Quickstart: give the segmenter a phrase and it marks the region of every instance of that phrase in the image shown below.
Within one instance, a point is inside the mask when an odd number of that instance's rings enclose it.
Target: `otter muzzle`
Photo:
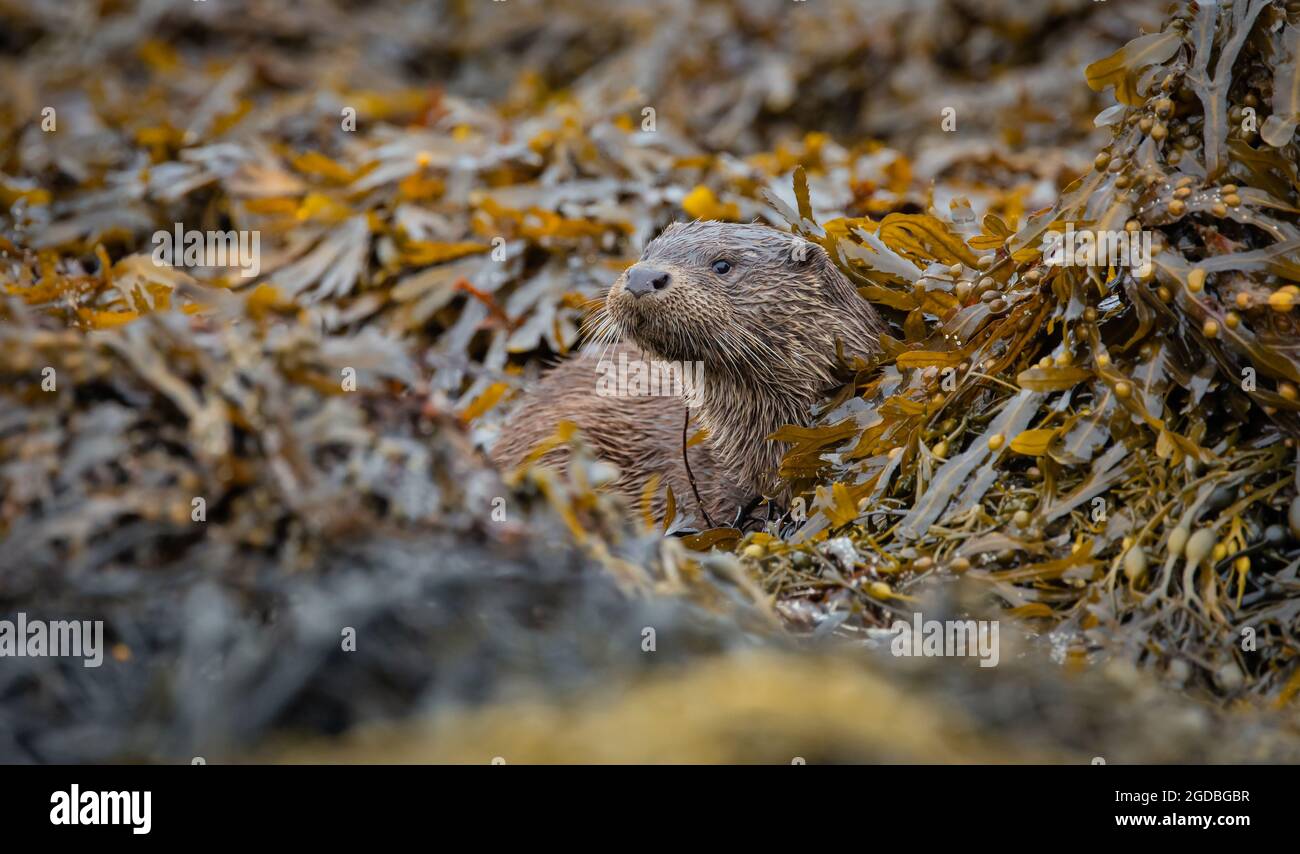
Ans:
[[[628,270],[625,288],[629,293],[638,298],[646,294],[664,290],[669,285],[670,277],[668,273],[654,268],[635,265]]]

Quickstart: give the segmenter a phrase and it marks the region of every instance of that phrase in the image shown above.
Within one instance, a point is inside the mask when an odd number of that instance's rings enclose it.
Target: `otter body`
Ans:
[[[649,479],[658,474],[661,484],[653,499],[652,511],[660,519],[665,511],[666,496],[662,486],[669,485],[686,516],[702,520],[693,491],[698,490],[709,517],[717,521],[729,512],[735,514],[739,486],[721,475],[707,442],[694,444],[687,450],[694,487],[683,459],[683,434],[687,416],[687,402],[680,396],[616,396],[599,394],[599,383],[608,375],[602,366],[616,365],[621,358],[644,361],[652,357],[634,345],[621,342],[602,353],[586,352],[549,370],[512,413],[491,453],[498,465],[517,466],[539,443],[553,435],[562,421],[574,422],[598,456],[618,467],[620,476],[613,487],[636,503]],[[569,453],[566,445],[547,450],[539,459],[540,464],[564,467]],[[698,431],[698,412],[689,425],[689,436]]]
[[[766,438],[785,424],[807,425],[815,402],[835,384],[838,342],[847,358],[876,355],[882,321],[819,246],[763,225],[696,222],[671,225],[648,245],[640,260],[617,278],[595,319],[598,332],[593,350],[550,371],[510,417],[492,454],[500,465],[515,466],[563,420],[575,421],[601,456],[622,472],[615,487],[635,502],[648,479],[657,474],[671,487],[683,512],[704,522],[683,462],[682,435],[687,400],[670,396],[609,396],[598,393],[602,359],[617,361],[620,355],[654,363],[701,364],[701,380],[692,397],[694,422],[708,431],[704,442],[690,449],[690,468],[705,512],[715,524],[726,524],[746,502],[762,497],[784,498],[776,472],[785,447]],[[562,466],[566,450],[557,447],[542,459]],[[664,512],[661,488],[654,512]]]

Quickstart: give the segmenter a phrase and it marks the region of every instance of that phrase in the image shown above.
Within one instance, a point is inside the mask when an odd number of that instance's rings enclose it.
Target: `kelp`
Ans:
[[[1160,32],[1143,35],[1086,70],[1090,87],[1113,90],[1119,104],[1097,119],[1113,134],[1087,174],[1067,187],[1056,204],[1015,225],[996,217],[943,217],[939,211],[869,220],[830,220],[823,230],[805,216],[788,219],[791,229],[822,244],[869,300],[904,314],[875,371],[865,371],[823,411],[820,428],[776,434],[792,446],[782,470],[808,498],[813,517],[782,529],[788,542],[812,544],[843,536],[890,563],[889,588],[900,595],[950,574],[981,580],[1015,614],[1041,620],[1071,657],[1127,659],[1164,673],[1185,672],[1205,692],[1285,701],[1296,693],[1300,637],[1294,609],[1279,608],[1300,593],[1300,482],[1297,320],[1297,149],[1290,105],[1297,12],[1265,0],[1180,5]],[[1154,246],[1149,263],[1048,263],[1043,235],[1069,228],[1151,236]],[[866,623],[892,618],[867,591],[867,575],[856,605]],[[859,500],[856,514],[820,500],[828,480]],[[1259,126],[1256,119],[1267,102],[1276,110]],[[870,419],[844,420],[849,411],[874,413]],[[1246,626],[1259,645],[1240,643]]]

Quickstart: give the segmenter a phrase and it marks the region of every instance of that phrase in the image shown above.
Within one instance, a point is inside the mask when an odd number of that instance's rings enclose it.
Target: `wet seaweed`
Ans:
[[[1113,90],[1119,104],[1097,116],[1113,138],[1053,206],[1010,222],[989,214],[980,225],[938,212],[814,221],[786,209],[791,229],[821,244],[859,284],[864,297],[907,313],[881,364],[867,370],[821,415],[822,427],[779,433],[792,447],[781,468],[809,496],[810,518],[784,533],[784,543],[813,544],[847,536],[864,556],[854,584],[866,624],[889,617],[874,599],[905,593],[931,575],[959,574],[982,581],[1011,611],[1040,621],[1070,659],[1120,658],[1180,677],[1206,693],[1287,703],[1300,687],[1294,607],[1300,551],[1297,451],[1300,365],[1294,314],[1297,290],[1295,147],[1283,111],[1264,120],[1272,145],[1252,119],[1265,103],[1286,104],[1295,11],[1265,1],[1180,6],[1160,32],[1144,35],[1087,68],[1089,86]],[[1049,263],[1044,235],[1069,229],[1152,234],[1155,249],[1149,264]],[[784,589],[785,558],[763,562],[769,588]]]

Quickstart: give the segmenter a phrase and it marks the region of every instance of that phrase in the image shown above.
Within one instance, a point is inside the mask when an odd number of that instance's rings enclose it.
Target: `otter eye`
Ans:
[[[726,259],[717,259],[712,264],[712,269],[716,274],[721,275],[728,273],[731,269],[731,265]]]

